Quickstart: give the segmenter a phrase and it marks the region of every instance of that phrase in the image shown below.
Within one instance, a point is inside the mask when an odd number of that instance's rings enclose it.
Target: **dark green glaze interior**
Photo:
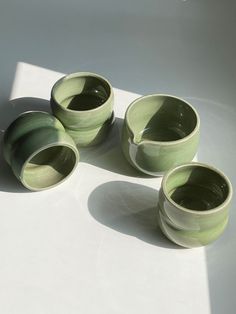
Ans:
[[[76,162],[76,156],[74,151],[70,147],[62,146],[53,146],[42,150],[32,157],[27,163],[24,168],[23,175],[23,179],[24,183],[32,189],[37,190],[45,189],[49,187],[53,186],[65,179],[72,171],[75,166]]]
[[[68,76],[57,82],[53,89],[53,96],[56,101],[63,107],[71,110],[80,111],[89,110],[94,109],[102,105],[109,97],[111,92],[109,84],[104,80],[95,76],[84,75],[78,76],[68,75]]]
[[[193,210],[202,211],[212,209],[217,207],[223,203],[226,199],[229,193],[229,187],[227,182],[225,178],[217,172],[210,168],[198,165],[190,165],[182,167],[176,168],[168,177],[166,181],[166,189],[169,196],[174,202],[180,205],[185,208]]]
[[[148,140],[155,141],[175,141],[183,138],[190,134],[196,127],[198,118],[196,113],[192,107],[182,100],[171,96],[163,95],[150,95],[152,96],[143,97],[134,102],[127,111],[127,120],[129,125],[135,136],[136,141]]]

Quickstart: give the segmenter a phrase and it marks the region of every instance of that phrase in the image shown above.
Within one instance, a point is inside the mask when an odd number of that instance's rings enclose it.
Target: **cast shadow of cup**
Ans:
[[[111,181],[98,186],[90,195],[88,201],[88,208],[91,215],[100,223],[108,227],[117,231],[137,238],[147,243],[157,246],[172,249],[179,249],[180,247],[169,241],[161,232],[158,225],[157,207],[158,195],[158,191],[154,189],[138,184],[131,183],[123,181]]]
[[[27,97],[23,97],[21,98],[13,99],[0,105],[0,165],[0,191],[9,192],[30,192],[26,188],[22,186],[20,182],[16,179],[9,166],[4,159],[3,154],[2,144],[4,132],[11,122],[17,118],[20,114],[24,112],[33,110],[50,112],[50,108],[49,101],[44,99],[39,98]]]

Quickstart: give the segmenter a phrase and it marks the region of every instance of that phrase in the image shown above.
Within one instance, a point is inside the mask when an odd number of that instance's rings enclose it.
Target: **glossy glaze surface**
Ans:
[[[159,196],[158,209],[160,226],[164,234],[171,240],[177,244],[186,247],[195,247],[207,245],[217,239],[223,233],[228,221],[228,212],[232,196],[232,188],[230,183],[226,176],[218,170],[210,166],[199,163],[190,163],[182,165],[171,170],[164,176]]]
[[[79,154],[73,139],[66,133],[62,124],[53,116],[45,112],[35,112],[27,112],[19,116],[7,129],[4,136],[4,157],[11,167],[15,175],[22,183],[26,187],[31,190],[43,190],[49,188],[58,184],[67,178],[73,171],[79,159]]]
[[[185,162],[191,161],[194,157],[197,151],[199,141],[200,119],[195,109],[188,103],[176,97],[167,95],[159,95],[155,94],[142,97],[134,101],[128,108],[126,112],[122,136],[122,145],[124,153],[128,161],[136,168],[145,173],[156,176],[161,175],[172,167]]]
[[[71,136],[78,147],[87,147],[100,144],[100,143],[104,141],[110,131],[110,130],[114,123],[115,119],[114,112],[113,112],[111,117],[103,124],[94,128],[86,129],[80,129],[76,130],[65,128],[66,132]]]
[[[90,72],[79,72],[70,74],[58,80],[53,87],[51,93],[51,98],[50,102],[53,113],[63,124],[67,128],[75,130],[87,128],[93,129],[105,123],[111,116],[113,109],[113,90],[109,82],[101,76]]]

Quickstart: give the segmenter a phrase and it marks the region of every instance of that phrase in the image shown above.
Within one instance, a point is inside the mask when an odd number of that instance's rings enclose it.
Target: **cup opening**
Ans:
[[[78,76],[71,74],[60,80],[56,84],[53,89],[53,96],[56,102],[66,109],[74,111],[81,111],[92,110],[97,108],[101,106],[107,101],[111,94],[111,88],[108,82],[104,79],[99,77],[88,75],[80,75]]]
[[[180,166],[173,170],[168,174],[164,184],[165,186],[165,191],[168,197],[177,204],[184,208],[196,211],[202,211],[211,210],[219,206],[224,203],[229,195],[230,189],[229,183],[226,178],[217,171],[213,170],[215,169],[208,168],[202,165],[196,165],[192,164],[194,165]]]
[[[40,190],[48,188],[57,184],[63,180],[71,173],[75,166],[77,162],[76,154],[70,147],[64,146],[53,146],[42,150],[37,153],[29,160],[27,162],[23,170],[23,183],[29,188],[33,190]]]
[[[127,114],[128,122],[135,135],[136,140],[139,142],[147,140],[148,141],[156,141],[161,142],[176,141],[184,138],[192,133],[196,128],[198,121],[198,117],[196,111],[187,103],[181,99],[165,95],[151,95],[149,96],[142,97],[134,102],[130,107]]]

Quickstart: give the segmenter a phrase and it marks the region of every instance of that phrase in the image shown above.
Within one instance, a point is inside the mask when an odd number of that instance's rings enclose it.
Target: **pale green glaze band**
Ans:
[[[228,212],[232,197],[232,187],[230,181],[222,172],[211,166],[200,163],[187,163],[172,169],[163,176],[162,185],[159,194],[158,208],[159,224],[164,234],[173,242],[181,246],[189,248],[207,245],[217,239],[223,233],[228,221]]]
[[[66,133],[62,124],[53,116],[45,112],[39,112],[27,112],[21,115],[9,126],[4,135],[4,157],[11,167],[14,174],[22,183],[27,188],[34,191],[50,188],[64,181],[74,170],[79,160],[79,154],[73,139]]]
[[[103,124],[92,129],[82,129],[74,130],[66,128],[65,129],[67,133],[71,136],[78,147],[89,147],[95,145],[97,145],[104,141],[110,131],[110,130],[114,123],[115,119],[114,113],[112,113],[112,116]]]
[[[161,175],[169,169],[182,163],[191,161],[196,154],[199,142],[200,126],[200,119],[195,109],[187,102],[179,98],[169,95],[155,94],[141,97],[132,102],[126,111],[122,134],[122,146],[125,157],[134,167],[143,172],[150,175],[157,176]]]

